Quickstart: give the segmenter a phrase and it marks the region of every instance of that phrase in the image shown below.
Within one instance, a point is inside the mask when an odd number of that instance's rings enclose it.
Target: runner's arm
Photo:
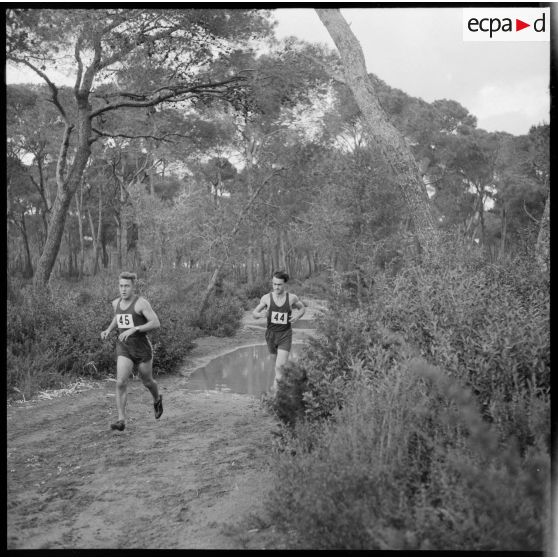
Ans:
[[[141,332],[145,332],[150,331],[156,329],[160,327],[160,322],[158,317],[152,308],[150,304],[146,299],[140,298],[138,301],[136,308],[137,312],[142,314],[149,321],[141,326],[134,326],[135,331]]]
[[[259,304],[257,306],[252,313],[252,314],[255,319],[262,318],[266,317],[267,313],[262,315],[263,310],[267,308],[268,306],[267,295],[264,295],[261,299]]]
[[[299,320],[305,314],[306,308],[300,299],[295,295],[291,295],[292,299],[291,304],[291,308],[299,311],[295,316],[291,315],[290,323],[293,323]]]
[[[116,318],[116,316],[114,316],[113,319],[108,327],[105,331],[106,331],[107,335],[110,334],[111,331],[116,328],[117,323]]]
[[[117,320],[116,315],[115,315],[107,329],[102,332],[101,333],[101,338],[104,339],[110,334],[112,330],[116,328],[117,324]],[[116,303],[117,302],[113,301],[113,309],[116,310]]]

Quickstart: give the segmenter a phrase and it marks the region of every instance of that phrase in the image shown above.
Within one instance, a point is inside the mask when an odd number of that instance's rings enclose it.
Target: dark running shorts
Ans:
[[[266,330],[265,337],[270,354],[277,354],[277,350],[280,349],[287,351],[290,351],[292,343],[292,329],[287,329],[289,330],[278,332],[270,330]]]
[[[138,364],[143,362],[147,362],[151,360],[153,356],[152,346],[148,338],[145,336],[134,337],[132,336],[127,339],[125,343],[117,340],[116,349],[116,356],[123,356],[133,361],[134,364]]]

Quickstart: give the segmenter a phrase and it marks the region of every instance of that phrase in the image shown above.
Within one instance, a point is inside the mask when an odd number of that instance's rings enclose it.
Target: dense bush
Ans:
[[[382,373],[398,360],[413,353],[412,349],[404,341],[401,335],[392,332],[378,324],[378,316],[370,309],[344,309],[332,302],[326,315],[317,319],[320,336],[309,339],[307,346],[297,363],[290,363],[279,391],[285,394],[274,401],[274,410],[280,417],[288,417],[291,409],[296,409],[295,415],[300,416],[299,410],[303,409],[306,420],[327,419],[337,409],[343,406],[347,388],[352,382],[361,377],[364,372],[369,380]],[[302,394],[297,405],[293,399],[295,391]],[[289,409],[282,407],[288,399]],[[293,417],[285,422],[295,422]],[[303,388],[298,387],[303,382]]]
[[[102,379],[115,371],[115,330],[105,342],[100,339],[100,332],[107,328],[112,318],[111,301],[119,296],[116,275],[100,274],[93,278],[88,278],[78,284],[53,280],[50,290],[37,295],[30,287],[19,289],[9,298],[7,306],[7,384],[9,397],[29,397],[41,390],[60,387],[79,377]],[[154,374],[173,373],[193,346],[193,339],[201,334],[232,335],[238,327],[242,315],[239,301],[229,289],[212,298],[203,319],[198,323],[196,315],[201,293],[207,284],[209,274],[170,273],[164,276],[138,279],[136,290],[150,301],[161,322],[161,328],[149,334],[154,350]]]
[[[201,317],[195,321],[195,325],[200,328],[203,333],[207,335],[214,335],[219,337],[230,336],[239,328],[243,313],[242,303],[238,299],[228,296],[211,296],[208,307]]]
[[[312,342],[297,364],[288,366],[273,410],[291,428],[289,442],[275,459],[277,476],[270,507],[282,527],[297,531],[301,547],[313,548],[461,550],[542,550],[548,516],[550,429],[549,372],[548,288],[527,262],[517,261],[495,267],[476,255],[455,251],[451,259],[441,256],[439,261],[403,269],[397,275],[377,274],[367,308],[338,304],[344,298],[336,295],[320,325],[320,336]]]
[[[333,420],[298,424],[282,452],[274,457],[276,477],[269,505],[275,520],[286,529],[296,529],[298,547],[316,549],[401,550],[538,551],[542,549],[547,519],[550,461],[544,442],[539,438],[523,458],[513,442],[501,449],[496,434],[484,423],[470,391],[423,362],[416,360],[389,368],[372,382],[355,381],[347,391],[344,407],[333,412]]]
[[[472,387],[482,406],[485,418],[505,428],[506,434],[521,433],[522,445],[528,444],[532,406],[519,403],[535,399],[546,400],[550,386],[549,295],[545,281],[528,262],[517,260],[504,265],[495,265],[481,262],[474,257],[430,268],[411,268],[397,276],[393,282],[379,282],[377,296],[383,303],[382,322],[386,327],[398,332],[428,360],[440,366],[452,376]]]
[[[54,292],[37,294],[30,290],[16,303],[8,299],[7,308],[7,341],[8,373],[7,382],[9,393],[15,391],[28,397],[38,390],[59,387],[70,378],[79,376],[102,377],[107,371],[105,367],[111,359],[105,345],[100,339],[100,333],[107,325],[107,300],[92,296],[85,292],[75,292],[62,296]]]

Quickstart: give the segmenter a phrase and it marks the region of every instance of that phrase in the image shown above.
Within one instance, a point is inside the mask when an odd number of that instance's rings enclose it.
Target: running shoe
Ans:
[[[158,420],[163,413],[162,395],[160,395],[158,401],[154,403],[154,408],[155,418]]]
[[[125,428],[125,423],[123,420],[119,420],[114,423],[111,424],[111,428],[112,430],[116,430],[123,431]]]

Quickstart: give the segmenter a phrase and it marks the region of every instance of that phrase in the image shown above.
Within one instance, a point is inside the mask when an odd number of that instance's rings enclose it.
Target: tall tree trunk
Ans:
[[[25,218],[25,214],[22,210],[21,217],[21,230],[24,242],[25,252],[26,256],[26,260],[24,272],[24,277],[29,278],[33,277],[33,268],[28,238]]]
[[[33,283],[35,288],[46,288],[59,252],[65,226],[66,219],[71,200],[81,182],[91,152],[90,141],[91,133],[90,108],[88,94],[76,92],[77,106],[77,138],[75,155],[69,172],[66,174],[67,157],[73,125],[67,123],[57,165],[57,193],[52,209],[47,238],[37,265]]]
[[[541,271],[547,273],[550,271],[550,228],[549,221],[550,201],[550,197],[548,194],[545,204],[545,206],[540,224],[540,227],[535,248],[535,254],[537,263]]]
[[[338,49],[343,63],[345,78],[363,115],[365,128],[368,134],[377,144],[393,173],[412,216],[415,232],[421,247],[427,254],[435,252],[441,237],[436,227],[426,189],[416,162],[407,144],[399,132],[388,120],[387,116],[379,103],[376,93],[367,73],[365,59],[360,44],[338,9],[316,9],[317,14],[333,39]]]
[[[259,245],[260,253],[260,267],[259,278],[263,280],[264,279],[265,279],[267,275],[266,264],[266,256],[263,244],[260,237],[260,247]]]
[[[88,221],[91,234],[93,247],[92,259],[93,265],[89,268],[92,270],[92,274],[95,275],[97,266],[98,258],[98,240],[96,236],[95,229],[90,209],[88,207],[87,211]]]
[[[286,256],[285,235],[284,231],[280,229],[279,234],[279,264],[281,269],[289,273]]]
[[[484,206],[484,202],[481,201],[479,212],[480,236],[480,245],[483,246],[485,245],[485,225]]]
[[[102,198],[102,186],[103,185],[99,184],[99,191],[98,214],[97,232],[96,239],[96,248],[95,263],[93,273],[94,275],[98,272],[99,268],[99,259],[101,242],[102,232],[103,205]]]
[[[206,289],[203,294],[198,315],[198,319],[200,319],[205,311],[209,302],[209,298],[214,290],[219,278],[219,276],[224,266],[224,263],[220,263],[214,271]]]
[[[85,255],[85,251],[83,233],[82,213],[83,193],[83,184],[80,184],[79,191],[79,197],[77,194],[75,197],[76,203],[76,207],[78,223],[78,230],[80,245],[79,263],[78,272],[78,280],[82,278],[83,274],[84,261]]]
[[[128,249],[128,211],[124,189],[121,184],[120,211],[120,246],[119,263],[121,269],[127,268],[128,262],[127,263]]]
[[[277,237],[277,235],[275,235],[275,240],[273,245],[272,260],[272,270],[273,272],[277,271],[281,269],[279,254],[279,241]]]
[[[255,281],[254,274],[254,249],[252,244],[249,240],[247,255],[247,282],[252,285]]]
[[[507,231],[507,216],[505,204],[503,201],[501,212],[501,234],[499,252],[499,259],[504,259],[505,255],[505,247]]]
[[[107,252],[106,237],[104,236],[103,235],[101,244],[102,250],[102,257],[103,267],[106,269],[110,264],[110,259],[108,251]]]
[[[39,259],[34,279],[34,286],[41,289],[47,285],[55,262],[58,255],[65,227],[66,218],[71,201],[71,193],[66,191],[60,193],[55,200],[49,225],[49,230],[42,253]]]
[[[249,199],[253,194],[253,182],[254,178],[253,169],[255,163],[257,142],[255,138],[248,133],[249,126],[246,126],[244,136],[245,140],[244,147],[245,151],[246,175],[248,193]],[[248,284],[254,284],[254,271],[253,267],[254,251],[251,239],[248,239],[247,264],[247,280]]]
[[[308,273],[307,277],[311,277],[313,273],[313,265],[312,258],[310,250],[306,250],[306,258],[308,266]]]
[[[50,209],[46,194],[45,182],[43,168],[43,157],[39,156],[37,158],[37,165],[39,176],[38,190],[44,205],[44,210],[40,212],[42,220],[44,233],[44,238],[46,238],[48,234],[48,223],[47,216],[50,211]]]
[[[122,262],[122,247],[121,249],[122,241],[122,232],[121,219],[122,209],[119,214],[114,216],[117,228],[116,229],[116,249],[118,266],[121,271],[123,269]]]
[[[93,241],[93,259],[92,274],[95,275],[99,272],[99,262],[101,250],[101,238],[102,216],[102,203],[100,199],[99,204],[99,214],[98,218],[97,231],[95,228],[91,213],[88,208],[88,215],[91,232],[91,234]]]

